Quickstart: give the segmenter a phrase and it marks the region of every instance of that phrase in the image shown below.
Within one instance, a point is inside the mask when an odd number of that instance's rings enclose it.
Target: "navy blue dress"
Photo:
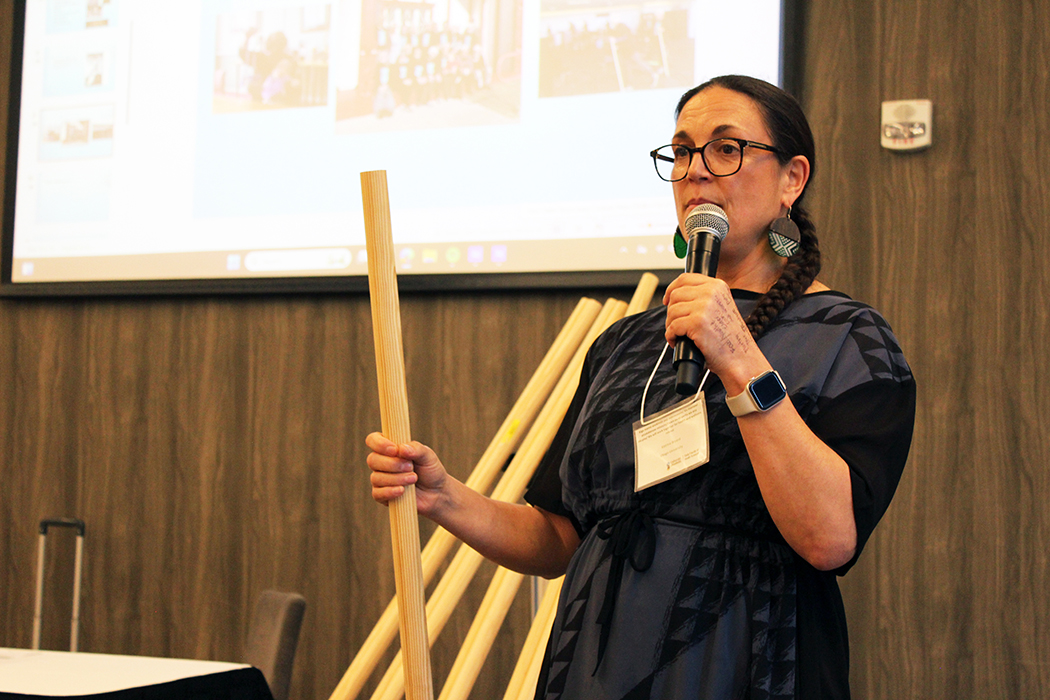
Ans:
[[[844,459],[850,468],[858,540],[855,558],[836,572],[818,572],[787,546],[766,509],[736,421],[725,405],[725,389],[713,374],[704,386],[710,430],[710,462],[690,472],[635,494],[632,424],[638,417],[643,387],[664,345],[665,312],[662,307],[622,320],[605,332],[590,350],[573,403],[525,498],[529,503],[571,518],[583,541],[569,564],[536,696],[545,700],[679,698],[722,700],[781,698],[849,698],[846,620],[836,578],[850,568],[890,502],[907,458],[915,412],[915,385],[908,365],[888,324],[874,309],[836,292],[820,292],[797,299],[767,329],[757,344],[787,385],[789,398],[811,430]],[[648,416],[678,401],[669,351],[649,388],[645,412]],[[752,292],[733,292],[744,318],[758,299]]]

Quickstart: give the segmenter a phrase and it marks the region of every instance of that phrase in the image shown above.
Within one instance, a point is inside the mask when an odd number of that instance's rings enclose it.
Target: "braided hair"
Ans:
[[[749,76],[728,75],[714,78],[686,92],[681,98],[675,110],[676,119],[690,99],[707,88],[716,86],[746,95],[756,103],[770,132],[779,162],[784,166],[797,154],[807,158],[810,164],[810,182],[816,169],[814,140],[807,120],[797,100],[792,95],[769,83]],[[758,299],[756,306],[745,321],[753,337],[757,340],[773,320],[796,299],[802,296],[816,278],[821,268],[821,254],[816,234],[816,228],[802,204],[805,193],[805,188],[790,209],[791,217],[800,230],[800,250],[790,257],[775,284]]]

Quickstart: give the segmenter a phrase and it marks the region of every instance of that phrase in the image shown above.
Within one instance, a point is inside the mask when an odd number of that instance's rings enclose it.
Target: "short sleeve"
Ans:
[[[570,408],[555,437],[530,480],[524,498],[526,502],[552,513],[568,516],[569,512],[562,500],[562,484],[559,472],[560,466],[567,449],[572,430],[571,412]]]
[[[810,429],[846,462],[850,470],[853,506],[857,532],[857,544],[853,559],[835,572],[841,576],[855,563],[872,532],[887,509],[898,485],[909,453],[915,416],[916,390],[914,381],[910,377],[904,381],[879,380],[860,385],[832,399],[818,402],[817,412],[809,422]]]
[[[586,534],[581,525],[575,516],[565,504],[563,498],[563,485],[560,473],[562,463],[569,450],[575,425],[583,409],[588,394],[595,349],[593,345],[586,358],[581,373],[580,381],[569,407],[551,444],[530,480],[524,498],[527,503],[554,514],[568,518],[581,538]]]

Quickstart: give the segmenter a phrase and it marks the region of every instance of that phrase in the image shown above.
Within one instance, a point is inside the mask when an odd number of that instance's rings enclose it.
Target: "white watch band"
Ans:
[[[727,406],[735,417],[740,417],[751,413],[768,410],[777,404],[786,397],[786,388],[778,373],[774,370],[770,370],[750,379],[744,391],[737,395],[731,397],[727,396],[726,401]],[[769,394],[770,383],[774,390],[773,395]],[[762,387],[756,388],[758,383],[762,383]],[[756,393],[760,394],[756,400]]]
[[[734,417],[740,417],[760,410],[750,392],[750,382],[743,392],[735,396],[727,396],[726,400],[726,404]]]
[[[745,416],[758,410],[758,405],[755,400],[751,395],[751,381],[747,386],[734,397],[726,397],[726,405],[729,406],[729,410],[735,417]]]

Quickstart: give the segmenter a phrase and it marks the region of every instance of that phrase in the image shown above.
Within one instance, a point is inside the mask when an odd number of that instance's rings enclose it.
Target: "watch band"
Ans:
[[[736,418],[756,412],[769,410],[785,398],[787,394],[786,387],[778,373],[774,370],[770,370],[752,378],[749,382],[745,390],[738,395],[726,398],[726,403],[731,412]]]

